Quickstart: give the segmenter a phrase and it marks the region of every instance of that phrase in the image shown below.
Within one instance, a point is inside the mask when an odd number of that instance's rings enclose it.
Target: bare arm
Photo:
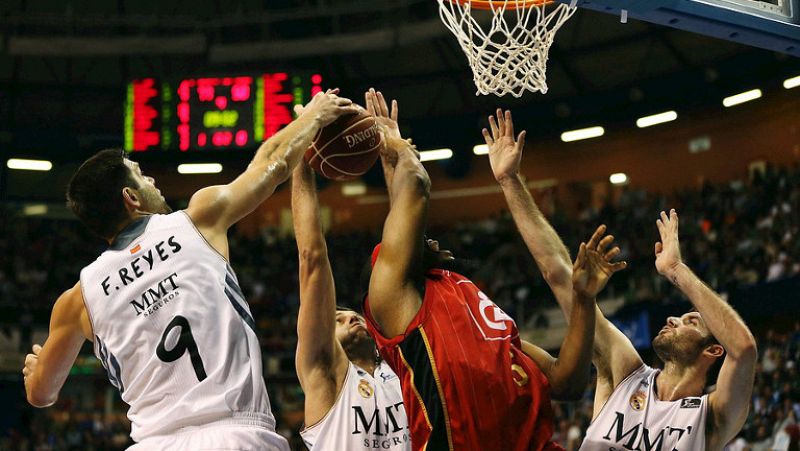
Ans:
[[[392,205],[384,225],[382,239],[381,249],[371,275],[369,287],[369,306],[374,318],[380,326],[383,334],[388,337],[402,334],[421,306],[424,278],[422,262],[425,229],[430,185],[430,180],[413,146],[401,139],[386,138],[386,144],[389,151],[397,154],[393,180],[389,188]]]
[[[572,264],[567,248],[539,209],[520,175],[520,164],[525,143],[525,131],[520,132],[515,140],[513,123],[511,112],[498,109],[496,121],[494,116],[489,117],[491,132],[483,128],[483,136],[489,148],[489,160],[494,175],[501,188],[515,223],[525,243],[560,305],[570,304],[572,297]]]
[[[617,385],[643,364],[641,358],[631,342],[624,334],[605,317],[597,306],[596,313],[597,321],[595,335],[595,344],[593,350],[593,360],[598,372],[598,377],[595,404],[595,414],[598,412]],[[619,246],[607,251],[614,241],[613,235],[605,236],[606,226],[601,224],[596,230],[587,244],[587,248],[593,249],[606,261],[610,261],[620,253]]]
[[[483,129],[483,136],[489,148],[490,164],[494,175],[501,187],[515,223],[519,231],[569,323],[572,317],[573,294],[572,289],[572,267],[568,251],[558,235],[538,208],[520,175],[520,164],[524,147],[525,130],[516,137],[511,113],[497,110],[497,118],[490,116],[489,121],[491,130]],[[604,317],[599,308],[595,307],[595,331],[593,360],[599,371],[598,392],[604,392],[604,386],[612,388],[642,364],[640,357],[626,336]],[[589,249],[596,250],[606,229],[602,225],[587,244]],[[608,256],[609,262],[620,250],[614,247]],[[603,404],[608,395],[602,398]]]
[[[561,346],[558,358],[554,358],[544,350],[528,342],[522,341],[522,350],[533,359],[545,375],[550,383],[553,399],[565,401],[579,399],[585,391],[590,375],[590,369],[592,353],[592,342],[595,318],[594,299],[584,299],[574,304],[569,328]]]
[[[682,262],[678,235],[679,219],[675,210],[671,210],[669,216],[661,211],[661,219],[656,222],[662,240],[655,246],[657,270],[685,294],[702,317],[709,330],[727,352],[717,380],[716,389],[709,397],[713,423],[712,433],[715,443],[723,445],[736,435],[746,421],[754,382],[757,353],[756,342],[750,330],[734,309],[700,279]]]
[[[583,393],[589,378],[589,369],[592,357],[593,340],[595,332],[596,296],[605,286],[614,273],[627,267],[625,262],[613,262],[597,248],[591,248],[585,243],[581,243],[579,251],[572,269],[573,296],[570,321],[566,336],[562,344],[558,359],[552,359],[546,352],[527,347],[533,351],[530,355],[543,370],[551,385],[554,399],[575,399]]]
[[[346,375],[348,361],[344,351],[335,336],[336,313],[334,281],[320,218],[314,175],[306,163],[302,162],[294,169],[292,183],[292,214],[299,259],[300,305],[297,325],[298,341],[296,356],[296,371],[305,395],[305,420],[308,425],[317,423],[332,407]]]
[[[229,185],[212,186],[198,191],[192,198],[186,211],[205,238],[223,255],[227,255],[227,229],[252,211],[272,194],[278,185],[287,179],[308,148],[318,130],[342,115],[355,112],[356,108],[350,100],[336,96],[337,89],[316,95],[298,118],[262,144],[247,169]]]
[[[80,284],[76,284],[73,288],[66,291],[58,298],[53,308],[50,325],[49,335],[43,346],[34,345],[32,354],[26,356],[23,372],[27,398],[29,403],[35,407],[47,407],[55,403],[72,366],[85,340],[91,339],[92,334],[91,329],[80,289]]]

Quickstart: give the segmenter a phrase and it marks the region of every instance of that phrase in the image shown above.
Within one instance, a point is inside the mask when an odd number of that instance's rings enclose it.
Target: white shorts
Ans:
[[[208,451],[215,450],[238,451],[290,451],[288,441],[269,427],[251,424],[232,424],[230,420],[208,424],[204,426],[188,428],[174,434],[149,437],[128,448],[128,451],[148,451],[167,450]]]

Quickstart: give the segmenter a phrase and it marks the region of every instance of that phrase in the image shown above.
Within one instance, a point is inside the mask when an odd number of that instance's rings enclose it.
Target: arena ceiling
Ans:
[[[66,146],[91,147],[120,140],[124,86],[131,79],[149,76],[175,79],[193,75],[272,70],[313,70],[325,75],[325,84],[340,86],[346,94],[356,97],[367,87],[376,86],[402,101],[403,117],[420,124],[435,117],[440,121],[482,115],[498,104],[515,107],[547,129],[553,122],[581,124],[599,116],[608,119],[680,103],[692,105],[713,101],[759,82],[776,80],[800,70],[800,59],[632,20],[623,25],[618,17],[581,10],[558,32],[548,66],[549,94],[529,94],[519,99],[476,96],[471,72],[455,39],[440,21],[435,0],[216,0],[212,1],[102,0],[71,1],[53,0],[5,0],[0,6],[0,141],[39,147],[58,142]]]

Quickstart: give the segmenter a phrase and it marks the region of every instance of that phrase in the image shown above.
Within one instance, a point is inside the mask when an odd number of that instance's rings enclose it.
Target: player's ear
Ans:
[[[124,187],[122,190],[122,195],[123,201],[126,207],[130,211],[136,210],[141,207],[141,198],[139,194],[135,189],[128,187]]]
[[[717,344],[712,344],[704,349],[704,354],[715,359],[721,357],[725,354],[725,350],[721,345]]]

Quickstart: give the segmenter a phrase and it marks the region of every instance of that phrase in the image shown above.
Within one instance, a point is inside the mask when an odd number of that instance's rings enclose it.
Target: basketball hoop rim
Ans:
[[[555,0],[446,0],[452,3],[464,6],[469,5],[472,9],[487,10],[494,10],[502,8],[509,10],[526,9],[536,7],[541,7],[555,3]]]

